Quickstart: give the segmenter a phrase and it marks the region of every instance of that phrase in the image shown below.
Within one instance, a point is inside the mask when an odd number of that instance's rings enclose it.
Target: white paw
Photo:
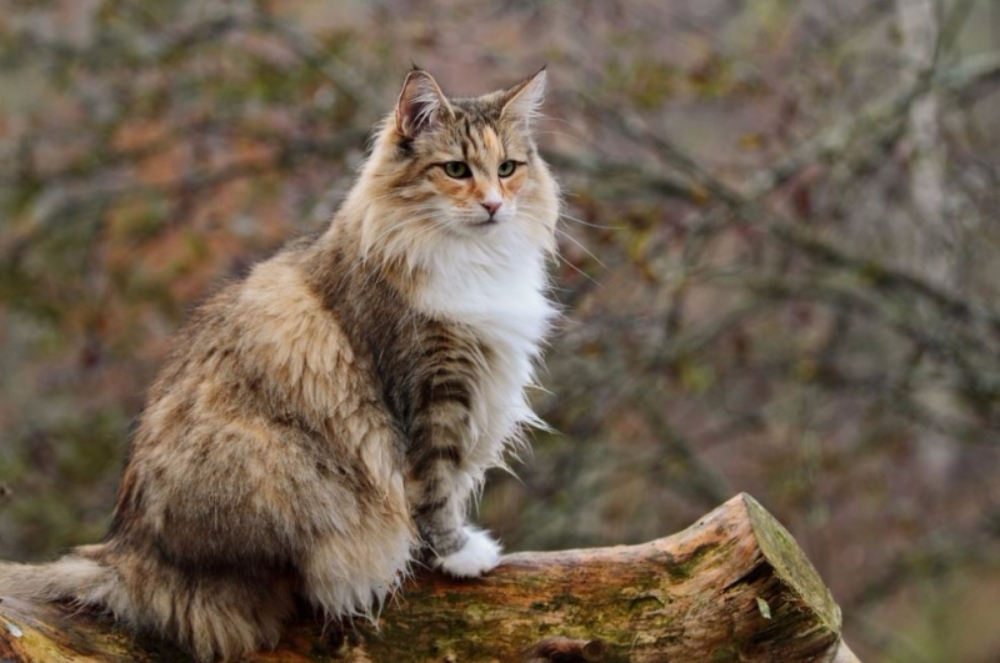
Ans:
[[[465,578],[477,577],[497,566],[500,560],[501,546],[490,537],[488,532],[465,526],[464,531],[469,538],[463,548],[456,552],[436,560],[436,565],[451,575]]]

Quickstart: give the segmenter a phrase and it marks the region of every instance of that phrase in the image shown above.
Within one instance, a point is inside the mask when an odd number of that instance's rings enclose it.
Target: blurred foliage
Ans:
[[[555,277],[566,320],[550,351],[536,405],[559,434],[540,434],[517,479],[497,474],[484,495],[481,518],[514,549],[619,543],[653,538],[679,529],[738,490],[751,491],[793,530],[843,605],[850,643],[865,661],[986,661],[1000,642],[976,617],[1000,582],[998,436],[1000,425],[1000,105],[1000,11],[988,0],[948,0],[934,4],[932,49],[924,54],[901,18],[909,0],[601,2],[435,0],[423,3],[286,1],[0,0],[0,557],[38,558],[99,537],[108,520],[129,427],[174,331],[199,299],[292,236],[322,228],[348,188],[373,124],[390,109],[410,61],[432,70],[451,94],[471,94],[509,84],[547,62],[553,82],[539,139],[564,184],[567,204]]]

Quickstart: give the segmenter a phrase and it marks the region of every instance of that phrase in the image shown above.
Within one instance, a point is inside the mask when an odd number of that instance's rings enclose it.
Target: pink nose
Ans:
[[[491,217],[495,215],[502,205],[502,202],[498,201],[485,201],[481,202],[481,206],[486,209]]]

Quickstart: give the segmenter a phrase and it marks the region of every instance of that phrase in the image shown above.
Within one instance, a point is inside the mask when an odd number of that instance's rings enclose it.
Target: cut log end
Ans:
[[[461,581],[434,574],[417,575],[384,611],[377,627],[361,622],[336,627],[309,616],[290,626],[278,649],[253,656],[254,661],[291,661],[321,654],[347,661],[528,661],[535,663],[566,661],[638,662],[675,660],[750,661],[825,661],[831,663],[858,663],[840,637],[841,616],[832,596],[789,533],[753,498],[742,493],[678,534],[646,544],[595,549],[508,555],[499,567],[482,579]],[[152,638],[132,638],[106,617],[65,607],[6,600],[0,602],[0,660],[19,661],[101,660],[112,661],[176,660],[177,650]]]

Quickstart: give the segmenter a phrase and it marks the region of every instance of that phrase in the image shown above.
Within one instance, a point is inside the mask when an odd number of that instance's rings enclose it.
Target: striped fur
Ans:
[[[497,563],[500,546],[466,522],[467,507],[489,468],[502,465],[505,451],[519,440],[524,426],[537,423],[523,394],[554,311],[545,298],[545,266],[558,214],[558,191],[530,136],[530,120],[541,100],[544,71],[512,88],[473,99],[447,99],[427,72],[415,71],[408,76],[394,114],[387,119],[353,189],[324,234],[293,243],[203,304],[177,339],[175,352],[151,390],[126,463],[113,521],[105,541],[46,565],[0,564],[0,594],[47,600],[67,599],[106,608],[127,625],[175,640],[202,661],[235,659],[247,651],[275,645],[299,595],[334,617],[372,614],[398,586],[416,556],[458,576],[479,575]],[[469,177],[451,177],[444,163],[464,162]]]

